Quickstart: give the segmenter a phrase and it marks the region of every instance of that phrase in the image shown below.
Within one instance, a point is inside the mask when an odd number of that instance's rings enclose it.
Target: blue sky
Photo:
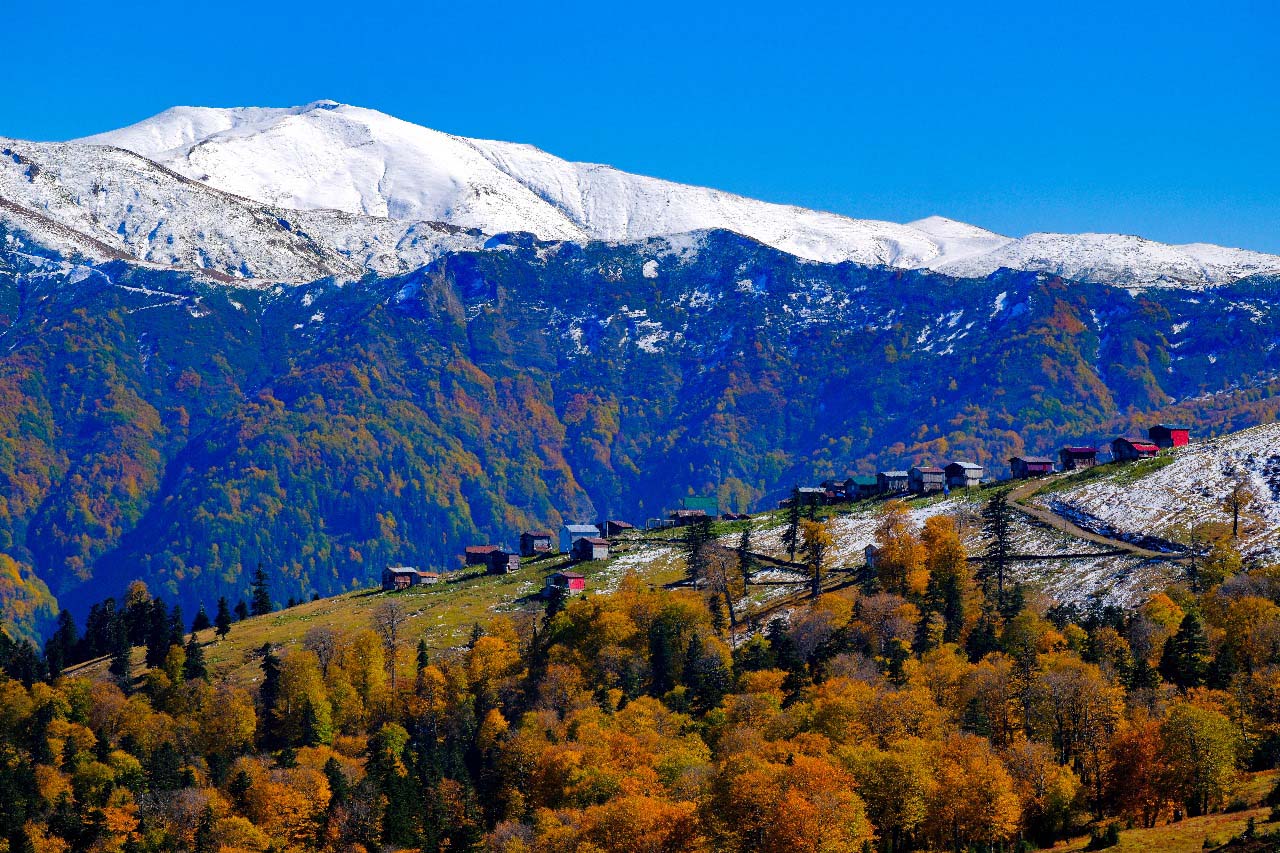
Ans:
[[[0,88],[0,135],[58,140],[122,126],[176,104],[284,106],[328,98],[375,108],[448,132],[531,143],[569,159],[605,162],[633,171],[856,216],[906,221],[938,212],[1012,235],[1044,230],[1134,233],[1171,242],[1205,241],[1280,253],[1280,5],[1268,2],[1162,3],[893,2],[564,4],[488,3],[217,2],[165,4],[74,2],[22,4],[5,14],[0,39],[7,80]]]

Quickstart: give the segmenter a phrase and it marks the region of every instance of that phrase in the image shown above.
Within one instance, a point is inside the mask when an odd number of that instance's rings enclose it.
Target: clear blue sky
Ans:
[[[17,4],[1,21],[0,135],[62,140],[131,123],[173,105],[293,105],[325,98],[376,108],[415,122],[465,135],[529,142],[565,158],[609,163],[633,171],[856,216],[906,221],[936,212],[1014,235],[1040,230],[1125,232],[1176,242],[1201,240],[1280,253],[1280,5],[1272,2],[956,2],[668,3],[532,3],[220,2],[151,4],[70,2]]]

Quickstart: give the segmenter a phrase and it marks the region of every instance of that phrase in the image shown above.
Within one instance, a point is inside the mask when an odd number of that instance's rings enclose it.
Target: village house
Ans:
[[[1082,446],[1066,446],[1059,451],[1060,468],[1063,472],[1068,471],[1081,470],[1093,467],[1097,464],[1098,449],[1094,447]]]
[[[574,541],[572,552],[573,559],[582,561],[607,559],[609,555],[609,542],[605,539],[597,537],[584,537]]]
[[[557,588],[569,593],[585,591],[586,585],[585,578],[582,574],[570,571],[558,571],[545,577],[544,594],[549,595]]]
[[[489,553],[486,568],[487,574],[506,574],[516,571],[520,568],[520,556],[515,553],[499,549]]]
[[[587,524],[567,524],[562,527],[560,534],[559,550],[563,554],[570,554],[573,550],[574,543],[580,539],[590,537],[599,537],[599,530],[595,525]]]
[[[881,492],[879,481],[877,476],[857,476],[850,479],[848,490],[850,499],[857,500],[862,500],[874,497]]]
[[[907,491],[909,487],[909,472],[904,470],[880,471],[876,476],[879,494],[899,494]]]
[[[439,574],[435,572],[421,571],[413,567],[398,566],[385,568],[382,573],[382,579],[381,588],[385,591],[399,591],[414,586],[437,583],[439,579]]]
[[[968,488],[980,486],[984,473],[983,467],[974,463],[962,461],[953,461],[944,468],[945,482],[949,488]]]
[[[698,509],[678,509],[671,512],[668,517],[672,526],[686,526],[702,520],[708,518],[707,514],[704,510]]]
[[[1119,437],[1111,442],[1113,458],[1117,461],[1130,461],[1154,457],[1159,454],[1159,447],[1150,441],[1134,438]]]
[[[799,487],[797,491],[801,507],[818,506],[824,505],[827,501],[826,490],[821,487]]]
[[[679,509],[684,510],[700,510],[706,515],[713,518],[717,517],[720,513],[718,499],[714,497],[694,496],[682,498]]]
[[[832,503],[850,500],[854,498],[854,478],[847,478],[843,481],[834,479],[824,480],[820,485],[823,490],[828,503]]]
[[[1032,456],[1017,456],[1010,459],[1009,463],[1012,475],[1016,479],[1023,479],[1048,475],[1054,473],[1054,461],[1048,457]]]
[[[1190,430],[1187,426],[1175,424],[1159,424],[1148,429],[1148,437],[1151,443],[1162,449],[1168,449],[1185,446],[1190,442]]]
[[[479,565],[487,565],[491,553],[498,550],[498,546],[490,545],[484,545],[482,546],[466,546],[464,549],[464,562],[466,566]]]
[[[550,554],[553,549],[553,534],[548,531],[525,531],[520,538],[520,552],[522,557],[535,557]]]
[[[909,489],[913,494],[924,495],[944,490],[945,476],[943,469],[935,466],[915,466],[908,470]]]
[[[618,520],[607,520],[597,525],[601,536],[605,538],[612,538],[629,533],[635,529],[633,525],[627,522]]]

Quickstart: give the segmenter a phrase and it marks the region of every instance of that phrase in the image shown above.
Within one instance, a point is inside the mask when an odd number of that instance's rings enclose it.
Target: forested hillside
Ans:
[[[643,522],[689,493],[717,493],[726,508],[748,509],[779,498],[799,481],[950,455],[968,456],[998,472],[1012,452],[1050,452],[1067,438],[1100,439],[1162,416],[1194,420],[1201,435],[1272,419],[1276,408],[1280,281],[1258,277],[1210,290],[1128,290],[1009,270],[973,281],[916,271],[805,262],[725,231],[628,245],[540,243],[525,236],[496,237],[484,251],[451,254],[405,277],[258,290],[120,262],[87,266],[11,251],[0,257],[0,599],[5,619],[22,632],[49,625],[57,603],[80,613],[106,589],[140,578],[187,609],[241,592],[253,567],[267,567],[278,600],[360,586],[391,562],[451,568],[465,543],[513,544],[521,528],[610,515]]]

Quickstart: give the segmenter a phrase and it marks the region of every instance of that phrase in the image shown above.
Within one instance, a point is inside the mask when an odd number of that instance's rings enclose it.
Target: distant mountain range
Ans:
[[[277,599],[358,586],[392,562],[448,569],[465,544],[513,544],[521,528],[611,516],[642,522],[691,494],[715,494],[728,509],[760,508],[801,482],[931,459],[970,458],[998,473],[1012,453],[1051,453],[1062,441],[1101,440],[1165,417],[1191,421],[1203,435],[1274,420],[1280,400],[1280,258],[1213,247],[1169,247],[1125,237],[1041,235],[1013,240],[938,218],[908,225],[850,220],[558,160],[529,147],[465,140],[330,102],[291,110],[172,110],[126,130],[69,144],[0,140],[0,620],[30,632],[48,627],[58,605],[78,612],[137,577],[188,609],[242,593],[256,564],[270,566]]]
[[[406,272],[447,251],[479,246],[483,236],[522,230],[543,240],[631,242],[716,229],[733,231],[806,260],[934,270],[960,277],[982,277],[1000,268],[1048,272],[1075,280],[1126,285],[1201,286],[1223,284],[1260,272],[1280,272],[1280,257],[1204,244],[1171,246],[1130,236],[1097,234],[1033,234],[1018,240],[937,216],[906,224],[854,219],[631,174],[606,166],[567,162],[528,145],[463,138],[418,126],[375,111],[324,101],[290,109],[176,107],[129,127],[64,144],[0,140],[2,215],[39,239],[99,255],[114,253],[142,261],[236,278],[280,282]]]

